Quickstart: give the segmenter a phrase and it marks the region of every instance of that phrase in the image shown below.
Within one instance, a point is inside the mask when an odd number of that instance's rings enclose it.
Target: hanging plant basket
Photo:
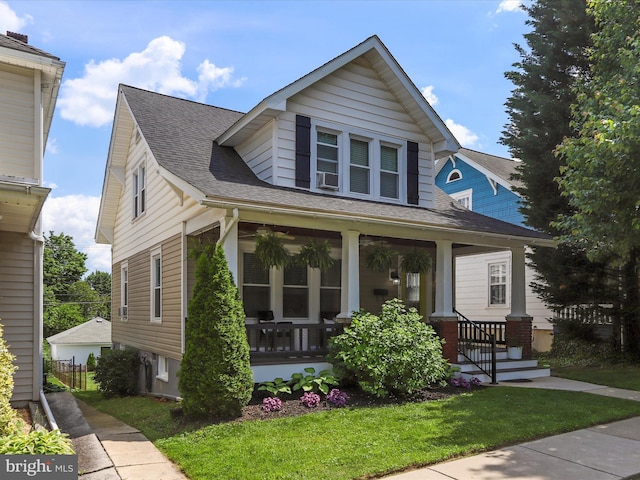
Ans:
[[[330,256],[331,249],[327,240],[322,241],[314,239],[311,239],[307,244],[301,247],[300,251],[295,258],[296,263],[300,265],[307,265],[312,268],[316,268],[325,271],[332,267],[335,263],[335,260]]]
[[[428,273],[432,268],[432,259],[429,253],[415,248],[412,250],[404,254],[401,263],[401,269],[407,273]]]
[[[275,234],[274,232],[268,232],[268,233],[256,235],[256,245],[255,254],[258,260],[265,270],[272,267],[281,268],[286,267],[291,261],[291,256],[287,249],[285,248],[283,239]]]
[[[368,269],[380,272],[384,272],[391,268],[396,253],[388,246],[381,242],[371,245],[368,250],[365,260],[365,264]]]

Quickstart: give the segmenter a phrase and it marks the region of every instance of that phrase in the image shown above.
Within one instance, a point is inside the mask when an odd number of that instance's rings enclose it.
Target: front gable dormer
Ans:
[[[438,116],[378,38],[374,36],[316,70],[265,99],[216,140],[222,146],[232,146],[260,179],[277,186],[305,189],[318,193],[432,208],[434,187],[433,161],[438,158],[446,156],[460,148],[458,143]]]

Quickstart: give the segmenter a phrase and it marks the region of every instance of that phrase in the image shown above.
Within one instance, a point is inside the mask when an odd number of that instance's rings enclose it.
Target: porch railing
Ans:
[[[283,361],[293,361],[317,357],[324,358],[329,352],[328,344],[331,337],[341,334],[343,330],[343,324],[298,324],[282,322],[268,322],[257,324],[247,324],[246,327],[252,363],[276,363]]]
[[[460,313],[454,310],[458,317],[458,352],[462,355],[490,378],[492,384],[497,384],[497,338],[500,338],[500,342],[504,344],[504,326],[500,326],[500,322],[473,322]]]

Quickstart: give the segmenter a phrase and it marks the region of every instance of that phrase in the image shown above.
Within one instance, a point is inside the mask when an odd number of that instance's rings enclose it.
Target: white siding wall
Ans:
[[[101,345],[73,345],[61,344],[59,345],[51,345],[51,355],[53,360],[70,360],[75,357],[75,363],[78,364],[86,365],[90,353],[93,353],[96,359],[101,356],[101,347],[111,347],[111,344]]]
[[[405,144],[407,140],[419,143],[419,164],[420,172],[419,187],[422,206],[433,206],[433,162],[430,144],[413,120],[401,106],[366,60],[361,57],[289,99],[286,112],[279,117],[277,125],[278,157],[277,173],[274,182],[278,185],[290,187],[295,186],[295,114],[307,115],[314,120],[355,128],[362,131],[370,132],[372,136],[383,135],[396,139],[400,144]]]
[[[41,335],[36,330],[34,323],[40,321],[34,307],[34,241],[30,240],[26,234],[20,234],[0,232],[0,302],[0,322],[3,326],[4,332],[3,338],[9,346],[10,351],[17,357],[15,363],[18,368],[14,375],[14,392],[12,400],[20,402],[33,400],[34,378],[36,385],[40,370],[40,365],[34,365],[34,337]]]
[[[489,321],[504,320],[510,312],[510,295],[511,255],[509,251],[461,257],[456,258],[455,279],[455,306],[457,310],[471,320]],[[507,262],[507,305],[503,307],[489,306],[489,264]],[[534,318],[533,327],[542,330],[547,330],[553,328],[546,318],[552,318],[552,313],[532,291],[529,285],[533,280],[534,273],[531,268],[527,268],[526,273],[527,292],[526,297],[526,312]]]
[[[267,182],[272,183],[273,175],[273,151],[274,129],[275,120],[262,127],[249,141],[236,147],[236,151],[240,155],[259,178]]]
[[[4,66],[0,72],[0,175],[8,175],[29,178],[36,177],[34,146],[35,146],[34,105],[34,79],[33,72]]]

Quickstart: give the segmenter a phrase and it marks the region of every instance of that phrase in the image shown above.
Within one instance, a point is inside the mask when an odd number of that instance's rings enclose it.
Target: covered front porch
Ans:
[[[511,277],[509,281],[511,312],[506,319],[495,319],[504,324],[504,342],[522,344],[525,357],[531,354],[531,318],[526,314],[525,293],[525,244],[537,239],[461,230],[457,231],[399,221],[374,222],[363,219],[330,218],[320,222],[311,216],[259,215],[252,211],[242,212],[235,209],[213,226],[213,238],[221,243],[245,306],[247,333],[254,372],[266,372],[256,376],[257,381],[269,380],[287,373],[273,374],[290,365],[296,372],[305,366],[324,368],[329,338],[340,333],[350,321],[353,313],[362,309],[374,313],[379,312],[384,301],[400,297],[407,305],[415,307],[445,340],[444,356],[453,363],[457,361],[459,348],[458,314],[454,309],[454,260],[456,256],[503,250],[511,250],[512,260]],[[255,256],[256,237],[266,231],[279,236],[292,255],[312,239],[327,241],[335,264],[325,271],[294,263],[282,268],[261,268]],[[418,274],[401,270],[403,254],[415,250],[427,252],[432,258],[432,270]],[[389,269],[373,270],[367,266],[367,253],[376,245],[385,245],[394,255]],[[211,235],[200,230],[194,236]],[[472,319],[473,312],[463,312]]]

